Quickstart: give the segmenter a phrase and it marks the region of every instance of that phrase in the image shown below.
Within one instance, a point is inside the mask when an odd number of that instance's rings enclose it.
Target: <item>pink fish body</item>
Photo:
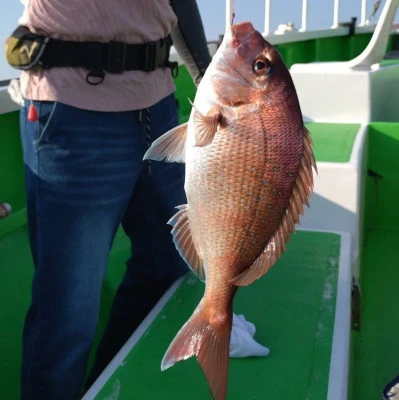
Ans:
[[[196,355],[208,381],[213,398],[219,400],[226,399],[228,370],[229,346],[232,321],[232,302],[238,287],[248,285],[266,273],[285,250],[285,244],[303,212],[303,204],[307,204],[313,187],[312,167],[316,168],[309,132],[305,129],[296,92],[288,70],[278,53],[249,22],[231,26],[198,88],[189,122],[172,130],[153,143],[145,158],[182,162],[186,163],[185,189],[187,196],[187,205],[182,205],[170,222],[176,247],[189,266],[205,283],[204,296],[193,314],[170,345],[163,359],[161,368],[166,369],[183,359]]]

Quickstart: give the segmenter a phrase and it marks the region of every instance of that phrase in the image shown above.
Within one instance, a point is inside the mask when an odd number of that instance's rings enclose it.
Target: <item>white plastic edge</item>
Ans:
[[[265,36],[266,39],[273,45],[293,42],[309,40],[320,38],[344,36],[348,36],[348,27],[337,27],[328,29],[305,31],[299,31],[289,32],[282,34],[277,34]],[[355,31],[356,34],[373,32],[375,28],[375,24],[370,26],[356,26]]]
[[[329,380],[328,383],[328,391],[326,400],[347,400],[348,396],[349,368],[350,332],[352,271],[351,268],[351,237],[350,233],[341,231],[328,230],[298,229],[298,231],[305,231],[327,233],[335,234],[341,236],[338,279],[333,337],[331,354]]]
[[[351,237],[349,233],[341,232],[341,243],[338,280],[333,339],[331,355],[327,400],[346,400],[348,395],[350,340],[351,299],[352,270],[351,267]]]
[[[361,125],[356,135],[355,140],[353,144],[352,150],[350,158],[349,163],[354,166],[361,166],[361,157],[363,157],[364,149],[365,142],[368,129],[368,124],[361,124]]]

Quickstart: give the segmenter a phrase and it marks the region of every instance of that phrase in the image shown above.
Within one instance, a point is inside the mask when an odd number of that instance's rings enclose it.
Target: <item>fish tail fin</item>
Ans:
[[[161,370],[165,370],[172,366],[178,361],[187,359],[195,355],[207,379],[214,400],[225,400],[226,396],[228,375],[229,350],[232,321],[232,311],[221,312],[210,315],[202,301],[196,309],[191,317],[181,329],[176,336],[170,345],[163,358],[161,365]]]

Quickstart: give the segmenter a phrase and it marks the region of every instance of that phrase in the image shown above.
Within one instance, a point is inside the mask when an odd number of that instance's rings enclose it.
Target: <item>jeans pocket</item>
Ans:
[[[62,112],[62,108],[63,104],[59,102],[53,101],[34,101],[33,103],[36,107],[38,111],[38,116],[39,118],[38,123],[39,129],[36,143],[39,146],[50,141],[51,138],[56,130],[57,122]]]

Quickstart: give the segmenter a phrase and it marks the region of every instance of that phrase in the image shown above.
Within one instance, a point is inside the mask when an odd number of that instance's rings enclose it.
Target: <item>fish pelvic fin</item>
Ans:
[[[144,160],[155,160],[160,161],[164,160],[168,162],[185,162],[185,147],[187,132],[187,122],[172,129],[164,134],[154,141],[143,157]]]
[[[173,227],[171,232],[173,236],[173,240],[176,248],[181,256],[194,273],[198,276],[200,280],[205,281],[205,271],[203,267],[203,262],[196,249],[192,236],[189,223],[188,214],[188,205],[186,204],[177,207],[179,211],[167,222]]]
[[[312,148],[312,141],[308,130],[304,127],[303,137],[304,149],[296,181],[293,188],[289,204],[281,223],[261,254],[249,268],[231,280],[231,283],[237,286],[247,286],[265,274],[275,263],[286,250],[285,244],[290,240],[290,233],[295,232],[295,224],[300,223],[300,215],[304,215],[304,210],[303,205],[306,204],[309,208],[309,199],[313,191],[313,178],[312,167],[317,173],[317,167]]]
[[[179,361],[187,359],[195,355],[206,378],[214,400],[226,400],[228,375],[229,353],[230,338],[232,325],[232,311],[228,311],[211,316],[207,311],[202,300],[191,317],[181,329],[170,345],[163,358],[161,365],[161,370],[163,371],[169,368]]]

